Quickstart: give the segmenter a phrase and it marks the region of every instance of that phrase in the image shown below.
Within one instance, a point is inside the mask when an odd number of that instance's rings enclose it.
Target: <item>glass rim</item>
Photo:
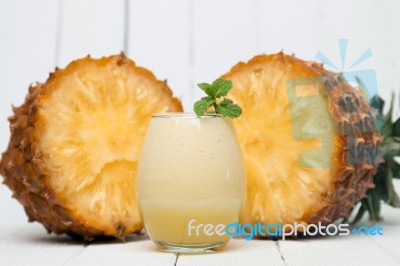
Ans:
[[[211,113],[202,115],[203,116],[198,116],[194,113],[176,112],[162,112],[164,113],[159,113],[152,115],[152,118],[196,118],[200,119],[209,118],[223,118],[223,116],[219,114],[215,113]]]

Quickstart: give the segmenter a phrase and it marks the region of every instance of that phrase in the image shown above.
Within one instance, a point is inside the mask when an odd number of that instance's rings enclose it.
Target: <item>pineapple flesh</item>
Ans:
[[[327,224],[341,217],[347,217],[357,202],[364,197],[367,190],[373,186],[372,177],[380,161],[380,154],[377,146],[381,138],[369,106],[361,97],[362,93],[349,85],[337,74],[326,71],[322,65],[312,62],[307,62],[282,53],[256,56],[247,63],[239,63],[221,78],[232,80],[234,86],[229,96],[243,108],[243,115],[233,122],[242,149],[247,178],[247,201],[241,217],[241,223],[255,223],[260,222],[265,225],[271,223],[293,224],[297,222],[306,225],[319,222]]]
[[[150,71],[137,66],[122,54],[100,59],[86,58],[74,61],[62,70],[58,69],[52,73],[46,83],[31,87],[25,102],[22,106],[14,109],[14,116],[10,117],[12,135],[8,150],[3,154],[0,166],[0,172],[4,177],[4,181],[12,190],[14,195],[23,205],[31,221],[40,221],[49,232],[64,233],[89,239],[98,236],[112,236],[122,239],[128,234],[139,231],[143,227],[136,204],[135,195],[135,180],[138,157],[148,122],[152,115],[158,112],[182,112],[181,102],[174,97],[165,82],[157,80]]]

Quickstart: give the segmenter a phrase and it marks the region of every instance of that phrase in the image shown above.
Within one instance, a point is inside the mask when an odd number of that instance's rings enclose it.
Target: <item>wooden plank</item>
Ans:
[[[363,235],[357,236],[352,234],[348,236],[342,237],[311,238],[303,240],[291,240],[279,241],[279,248],[287,265],[358,265],[398,265],[399,261],[388,255],[386,251],[379,247],[371,237]],[[387,238],[384,236],[374,236],[374,239],[383,238]]]
[[[383,220],[379,224],[383,227],[383,231],[384,235],[381,237],[370,237],[371,240],[375,242],[378,247],[386,252],[388,256],[392,257],[395,260],[400,264],[400,229],[400,209],[396,209],[391,207],[387,205],[383,205],[382,208],[381,213]],[[400,181],[395,179],[396,192],[400,193]]]
[[[388,49],[391,58],[387,58],[385,64],[386,68],[384,73],[386,77],[381,77],[382,80],[387,80],[388,84],[383,84],[382,89],[392,92],[392,91],[396,93],[397,97],[395,99],[396,101],[394,109],[395,114],[396,117],[400,117],[400,77],[398,74],[400,71],[400,51],[399,47],[400,39],[400,32],[395,29],[400,23],[400,16],[396,15],[400,9],[400,2],[395,0],[390,0],[382,2],[383,8],[383,14],[382,14],[385,27],[384,33],[386,34],[386,42],[381,42],[383,46]],[[384,93],[387,95],[390,93]]]
[[[285,265],[276,246],[275,241],[269,240],[257,240],[247,241],[243,239],[232,239],[223,251],[217,253],[213,253],[197,255],[186,255],[180,254],[176,266],[184,266],[188,265],[193,266],[206,266],[221,265],[232,266],[239,265],[237,266],[248,265]]]
[[[10,189],[4,185],[0,183],[0,198],[2,215],[0,217],[0,226],[4,225],[7,226],[10,224],[15,224],[15,223],[19,224],[26,223],[28,219],[26,215],[22,206],[18,202],[18,201],[12,198],[12,193]],[[2,178],[0,175],[0,180],[2,180]]]
[[[0,80],[2,85],[0,101],[0,152],[3,152],[7,147],[10,133],[7,119],[12,113],[11,104],[19,106],[23,101],[31,83],[37,81],[45,81],[49,73],[54,67],[56,40],[57,16],[57,1],[49,0],[28,1],[24,0],[14,0],[12,1],[0,1]],[[0,190],[0,195],[1,209],[3,222],[18,220],[26,221],[22,208],[15,200],[11,199],[11,193],[5,186],[1,185]]]
[[[158,251],[153,243],[144,236],[137,236],[133,235],[128,238],[126,243],[122,243],[118,241],[114,241],[113,243],[93,243],[77,255],[67,263],[64,265],[122,265],[134,265],[163,266],[161,265],[170,266],[175,265],[176,259],[176,255],[171,253],[165,253]]]
[[[370,237],[370,238],[374,243],[376,248],[383,250],[386,254],[387,257],[391,257],[393,260],[397,262],[397,265],[400,265],[400,244],[399,246],[400,240],[399,226],[400,220],[399,222],[398,219],[396,224],[387,225],[383,225],[384,231],[384,236],[380,237]],[[399,212],[395,215],[399,216]]]
[[[193,28],[194,64],[194,83],[211,82],[216,78],[230,70],[231,67],[239,61],[246,61],[258,52],[257,23],[256,11],[257,5],[255,0],[248,1],[236,0],[228,0],[214,1],[209,0],[205,1],[193,1],[193,17],[194,15]],[[200,89],[195,88],[194,98],[197,99],[204,95]]]
[[[48,235],[41,225],[37,224],[33,224],[28,227],[22,227],[20,231],[11,237],[5,238],[1,238],[0,243],[0,265],[48,265],[62,265],[68,261],[74,255],[82,251],[86,247],[81,243],[72,241],[68,236],[61,236],[57,237],[53,235]]]
[[[298,240],[291,240],[279,241],[279,249],[287,265],[383,265],[400,265],[400,248],[399,243],[400,233],[399,229],[400,221],[400,210],[383,204],[381,213],[383,220],[378,223],[383,229],[383,236],[376,235],[374,236],[356,235],[314,238],[310,238]],[[366,215],[355,227],[364,226],[371,226]],[[395,180],[396,191],[400,191],[400,182]]]
[[[27,221],[21,221],[18,219],[17,221],[13,222],[8,222],[0,221],[0,242],[6,241],[5,240],[5,239],[14,237],[21,231],[29,229],[30,225]]]
[[[387,2],[383,5],[374,1],[368,1],[358,0],[352,1],[353,8],[343,8],[348,6],[348,2],[344,0],[337,0],[334,6],[326,2],[321,2],[321,9],[325,15],[323,19],[320,23],[325,30],[323,33],[323,42],[320,48],[333,60],[340,70],[347,71],[355,71],[369,69],[375,70],[376,74],[379,95],[385,99],[388,100],[393,89],[398,89],[400,85],[400,80],[393,67],[400,60],[396,58],[396,53],[390,40],[394,40],[399,39],[400,35],[394,28],[394,24],[390,24],[387,22],[399,22],[398,16],[390,17],[394,15],[393,11],[389,15],[385,15],[385,8],[395,10],[399,8],[399,3],[395,4],[393,1]],[[336,39],[348,39],[347,51],[343,68],[341,62],[338,45]],[[372,51],[373,56],[354,67],[350,69],[350,67],[368,48]],[[391,32],[395,32],[392,39],[388,38]],[[389,106],[385,106],[386,111]],[[340,14],[340,20],[337,14]]]
[[[31,83],[37,81],[43,81],[47,78],[49,71],[53,69],[55,55],[56,37],[57,13],[57,1],[47,0],[29,1],[17,0],[15,1],[0,1],[0,79],[3,87],[0,99],[0,151],[4,150],[8,141],[9,132],[8,123],[5,123],[6,119],[11,113],[11,104],[19,105],[23,101],[28,88]]]
[[[294,53],[301,58],[310,60],[314,59],[316,52],[320,49],[323,38],[322,33],[323,29],[320,23],[324,15],[320,9],[321,1],[315,0],[307,0],[303,1],[277,1],[273,2],[265,1],[258,1],[257,15],[259,23],[258,27],[261,51],[268,54],[278,52],[283,49],[284,52],[290,54]]]
[[[190,111],[192,102],[191,98],[190,65],[190,18],[189,1],[173,0],[134,0],[129,2],[129,8],[128,55],[139,65],[150,69],[161,80],[167,79],[169,85],[176,96],[182,99],[185,109]]]
[[[72,60],[83,57],[89,54],[94,57],[100,57],[119,53],[123,50],[124,38],[125,17],[124,6],[124,0],[87,0],[83,1],[77,0],[61,0],[62,6],[59,47],[59,54],[57,60],[57,65],[63,67]]]
[[[371,1],[355,0],[350,3],[345,0],[337,0],[334,5],[330,2],[314,0],[308,0],[300,2],[290,1],[271,2],[265,1],[258,1],[259,6],[257,15],[259,22],[258,26],[261,51],[268,53],[273,53],[282,49],[289,54],[295,53],[300,58],[314,61],[318,50],[323,53],[339,68],[335,71],[348,71],[368,69],[375,69],[377,76],[379,93],[385,100],[389,100],[392,91],[400,93],[400,78],[397,74],[400,64],[400,53],[397,47],[400,40],[400,33],[395,29],[395,25],[399,25],[400,19],[396,14],[400,7],[399,1],[392,0],[382,3]],[[343,68],[342,66],[338,44],[338,39],[348,39],[347,52]],[[362,53],[370,48],[374,56],[351,69],[349,69]],[[399,116],[399,103],[395,107],[395,113]],[[273,12],[276,10],[284,10],[284,12]],[[395,101],[398,103],[398,96]]]

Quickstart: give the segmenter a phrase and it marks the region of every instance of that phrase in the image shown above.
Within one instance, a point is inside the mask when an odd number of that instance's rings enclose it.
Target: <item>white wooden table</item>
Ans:
[[[385,219],[380,224],[383,228],[384,236],[359,236],[352,234],[346,237],[306,238],[294,240],[277,241],[269,240],[255,240],[233,239],[223,251],[217,253],[196,255],[177,255],[158,251],[146,235],[131,235],[124,244],[117,240],[109,242],[95,242],[85,246],[82,242],[76,242],[65,236],[48,235],[41,225],[20,223],[15,224],[0,224],[0,265],[31,265],[49,265],[53,266],[60,265],[152,265],[156,266],[189,265],[224,265],[228,266],[237,265],[342,265],[400,265],[400,210],[395,210],[385,206],[383,210]]]

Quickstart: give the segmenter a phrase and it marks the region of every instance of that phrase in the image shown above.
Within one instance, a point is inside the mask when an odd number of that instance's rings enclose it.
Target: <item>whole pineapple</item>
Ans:
[[[140,230],[143,226],[136,207],[135,192],[135,179],[138,155],[141,147],[148,121],[154,113],[169,111],[183,111],[180,101],[172,97],[172,93],[165,82],[157,80],[151,72],[136,65],[122,54],[100,59],[84,58],[73,62],[64,69],[57,69],[44,84],[38,84],[30,88],[24,104],[20,107],[14,109],[14,114],[10,119],[11,139],[7,150],[3,153],[0,165],[0,172],[4,177],[4,183],[12,189],[13,195],[24,207],[30,221],[37,221],[43,224],[48,231],[58,234],[65,233],[75,236],[82,236],[88,240],[98,236],[112,236],[123,239],[127,234]]]
[[[256,56],[247,63],[239,63],[222,77],[233,81],[233,87],[230,97],[242,107],[243,113],[241,117],[233,121],[242,150],[247,176],[247,202],[241,218],[241,223],[253,223],[261,222],[265,224],[281,222],[285,224],[301,223],[305,225],[317,223],[328,224],[342,217],[348,217],[355,204],[365,197],[367,190],[374,187],[372,178],[382,157],[378,148],[381,137],[374,117],[367,102],[362,98],[362,91],[353,88],[338,74],[325,70],[321,64],[304,61],[281,52],[277,54]]]

